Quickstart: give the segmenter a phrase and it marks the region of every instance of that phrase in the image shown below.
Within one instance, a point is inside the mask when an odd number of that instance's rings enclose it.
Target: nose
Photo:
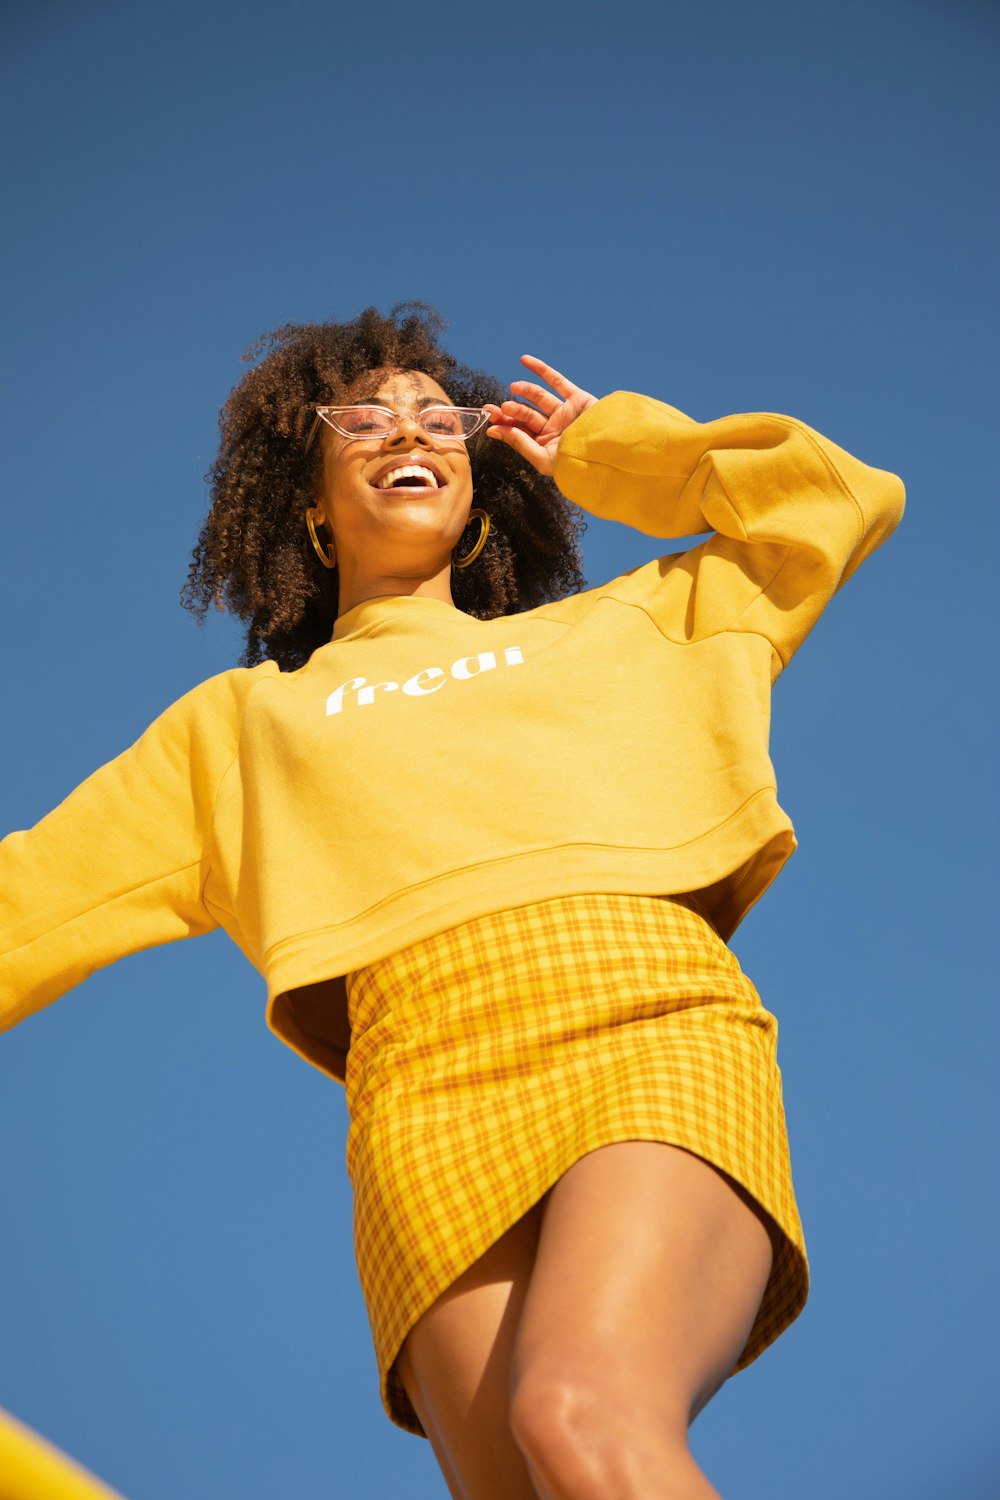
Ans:
[[[416,444],[431,452],[434,447],[433,440],[420,424],[414,413],[397,413],[397,429],[385,439],[384,447],[388,452],[396,451],[402,447],[411,448]]]

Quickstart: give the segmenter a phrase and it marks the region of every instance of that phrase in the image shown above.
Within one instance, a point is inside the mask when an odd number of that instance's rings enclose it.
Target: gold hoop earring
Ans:
[[[480,520],[480,534],[474,546],[466,556],[460,559],[454,559],[455,567],[464,568],[469,566],[478,558],[486,543],[490,530],[490,519],[486,512],[478,508],[470,510],[469,520],[476,519]]]
[[[306,526],[312,546],[324,567],[331,570],[336,567],[336,560],[335,549],[332,543],[324,550],[318,538],[316,528],[316,519],[317,511],[315,507],[309,507],[306,512]]]

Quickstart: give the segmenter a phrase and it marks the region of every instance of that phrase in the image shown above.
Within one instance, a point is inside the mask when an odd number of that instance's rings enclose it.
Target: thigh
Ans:
[[[655,1142],[626,1142],[600,1148],[579,1160],[557,1183],[548,1198],[533,1274],[522,1313],[514,1356],[514,1376],[520,1383],[527,1375],[541,1388],[570,1380],[578,1390],[592,1394],[602,1413],[629,1413],[639,1428],[648,1420],[687,1425],[731,1373],[746,1343],[766,1287],[773,1259],[772,1225],[746,1193],[708,1163],[680,1148]]]
[[[451,1492],[459,1500],[535,1500],[536,1494],[509,1426],[509,1380],[511,1353],[535,1259],[541,1222],[541,1205],[534,1206],[443,1294],[412,1328],[397,1359],[397,1371],[430,1440]]]

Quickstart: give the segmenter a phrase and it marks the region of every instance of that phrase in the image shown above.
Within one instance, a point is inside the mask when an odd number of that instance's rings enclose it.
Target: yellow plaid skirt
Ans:
[[[350,1124],[346,1161],[355,1196],[355,1252],[372,1328],[385,1410],[396,1425],[420,1434],[422,1428],[393,1365],[404,1338],[422,1313],[582,1156],[605,1144],[637,1139],[670,1142],[703,1157],[741,1183],[783,1231],[766,1294],[737,1370],[751,1363],[801,1311],[808,1291],[808,1268],[792,1184],[776,1049],[777,1023],[692,898],[586,894],[560,898],[487,916],[424,940],[347,977],[352,1038],[346,1079]]]

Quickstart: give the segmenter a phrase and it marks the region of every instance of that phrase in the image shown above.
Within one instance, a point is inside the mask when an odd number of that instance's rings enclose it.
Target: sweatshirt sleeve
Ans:
[[[557,454],[553,475],[562,493],[596,516],[626,523],[656,537],[685,537],[711,529],[716,535],[676,559],[663,581],[661,626],[686,641],[733,629],[765,635],[785,666],[835,592],[895,528],[903,511],[904,489],[898,477],[863,463],[800,421],[776,414],[737,414],[700,424],[670,405],[639,395],[619,391],[594,404],[565,431]]]
[[[11,833],[0,844],[0,1030],[7,1029],[119,957],[159,943],[211,930],[218,924],[202,900],[211,853],[211,814],[218,785],[237,751],[242,702],[253,671],[236,670],[208,680],[169,707],[131,748],[95,772],[31,830]]]

